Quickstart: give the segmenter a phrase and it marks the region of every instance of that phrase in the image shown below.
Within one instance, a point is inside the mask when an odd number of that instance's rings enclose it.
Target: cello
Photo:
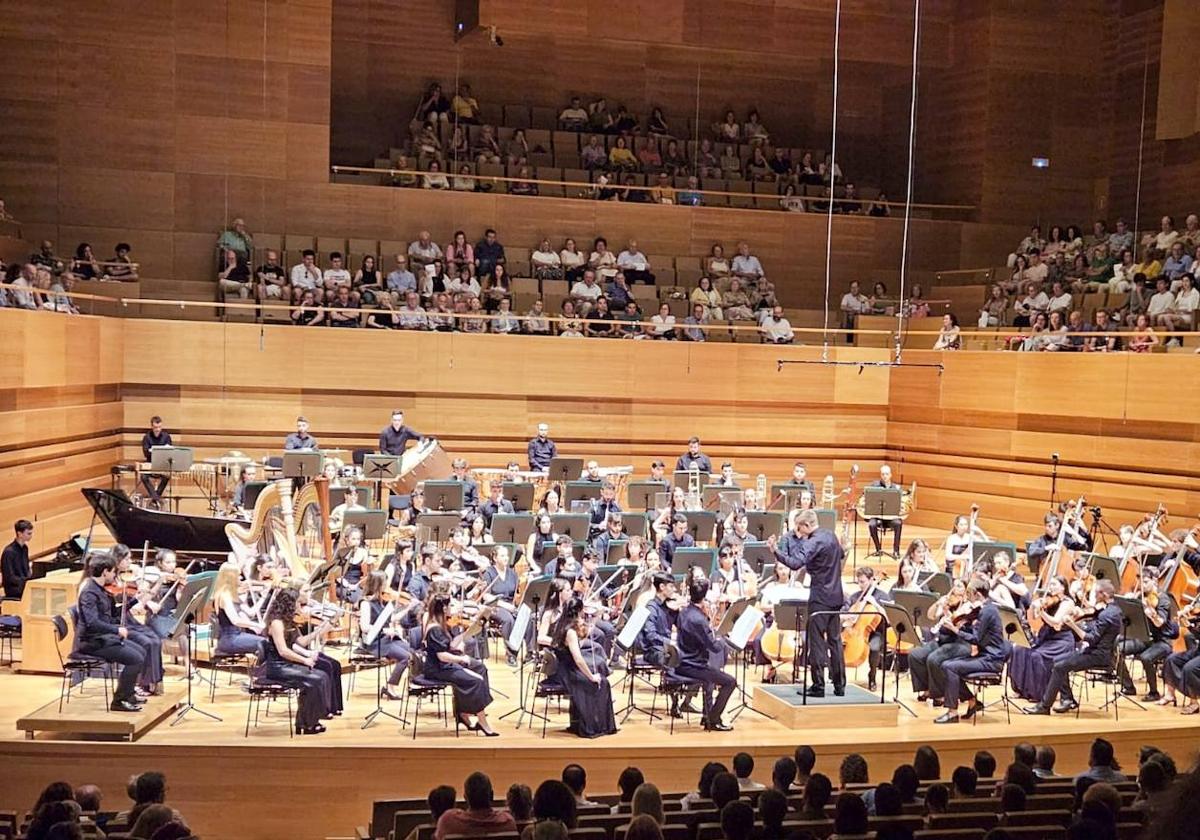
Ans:
[[[878,579],[874,579],[856,603],[848,609],[849,615],[843,616],[843,630],[842,634],[843,656],[847,668],[856,667],[867,661],[870,652],[869,645],[870,636],[879,626],[883,620],[882,611],[873,596],[880,583],[888,578],[886,574],[880,573]]]

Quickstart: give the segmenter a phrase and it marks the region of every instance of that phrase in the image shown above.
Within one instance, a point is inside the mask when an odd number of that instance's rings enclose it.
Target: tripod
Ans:
[[[1104,519],[1100,508],[1095,506],[1092,510],[1093,517],[1089,535],[1089,542],[1094,551],[1099,543],[1103,550],[1099,552],[1107,556],[1109,547],[1108,534],[1120,542],[1120,534],[1109,525]]]
[[[187,698],[185,704],[180,708],[170,726],[174,726],[182,721],[187,714],[193,711],[216,722],[222,722],[221,718],[196,706],[193,700],[193,680],[195,665],[195,653],[197,649],[197,635],[193,611],[189,609],[186,615],[187,632],[190,648],[187,660],[188,667],[187,686]]]

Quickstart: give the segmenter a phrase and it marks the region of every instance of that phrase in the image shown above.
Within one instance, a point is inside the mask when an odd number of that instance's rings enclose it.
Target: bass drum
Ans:
[[[399,475],[396,485],[401,492],[411,493],[418,483],[430,480],[444,480],[450,477],[452,470],[452,460],[437,440],[431,439],[421,445],[408,448],[402,456]]]

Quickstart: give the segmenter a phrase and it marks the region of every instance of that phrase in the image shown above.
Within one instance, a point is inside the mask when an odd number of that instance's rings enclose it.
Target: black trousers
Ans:
[[[946,674],[943,665],[952,660],[970,656],[970,645],[964,642],[956,641],[940,644],[936,642],[914,649],[909,655],[909,665],[915,691],[927,693],[932,698],[944,698],[946,694]]]
[[[1172,652],[1171,642],[1163,641],[1152,642],[1126,639],[1121,644],[1121,657],[1118,664],[1118,674],[1123,687],[1131,687],[1133,683],[1128,668],[1126,657],[1134,657],[1142,664],[1146,677],[1149,693],[1157,693],[1157,664],[1165,660]]]
[[[159,502],[169,483],[170,479],[169,475],[146,474],[141,477],[141,482],[147,494],[152,501]]]
[[[1050,679],[1040,704],[1048,709],[1061,694],[1064,700],[1074,700],[1069,680],[1070,674],[1076,672],[1094,668],[1101,668],[1109,664],[1111,657],[1109,653],[1090,651],[1071,654],[1056,661],[1052,669]]]
[[[835,689],[844,689],[846,682],[845,668],[841,635],[841,622],[839,614],[812,615],[812,612],[823,612],[826,608],[815,605],[811,609],[807,628],[808,662],[810,670],[810,685],[815,688],[823,689],[825,685],[825,671],[828,666],[830,681]]]
[[[869,533],[876,552],[881,552],[880,529],[881,525],[888,527],[892,530],[893,538],[893,554],[899,556],[900,552],[903,520],[895,519],[890,520],[874,518],[869,518],[868,523]]]
[[[92,643],[84,642],[80,644],[80,651],[108,662],[118,664],[122,666],[114,692],[114,700],[125,700],[132,701],[135,697],[135,690],[144,668],[146,655],[144,648],[131,639],[120,640],[119,637],[105,637]]]
[[[1169,686],[1184,693],[1187,688],[1184,681],[1184,677],[1189,665],[1200,662],[1200,646],[1192,644],[1185,651],[1173,653],[1168,656],[1163,665],[1163,672],[1164,682]]]
[[[982,673],[999,673],[1003,665],[1002,661],[998,663],[984,658],[968,656],[947,661],[941,668],[946,675],[945,708],[949,711],[955,711],[960,700],[973,700],[974,696],[964,681],[965,678]]]
[[[695,680],[702,683],[702,707],[705,720],[712,725],[720,721],[728,702],[736,687],[736,679],[725,671],[713,668],[681,665],[674,670],[679,676],[689,680]]]

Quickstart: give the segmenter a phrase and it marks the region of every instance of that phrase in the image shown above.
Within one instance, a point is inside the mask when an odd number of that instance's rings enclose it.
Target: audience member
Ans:
[[[922,745],[915,751],[913,766],[920,781],[933,781],[941,778],[939,757],[937,752],[931,745]]]
[[[733,756],[732,763],[733,772],[737,779],[740,791],[760,791],[765,789],[765,785],[754,780],[752,775],[755,764],[753,757],[748,752],[739,752]]]
[[[917,793],[920,782],[915,768],[909,764],[901,764],[894,771],[891,783],[897,791],[903,804],[911,804],[917,802]]]
[[[661,824],[646,814],[633,817],[625,833],[625,840],[662,840],[663,836]]]
[[[950,789],[944,784],[940,783],[936,783],[929,786],[926,791],[924,801],[926,815],[946,813],[948,809],[948,805],[950,797]]]
[[[974,769],[979,779],[990,779],[994,777],[997,763],[993,755],[988,750],[980,750],[975,753],[973,761]]]
[[[783,840],[786,836],[786,831],[783,824],[787,817],[789,807],[787,797],[779,791],[774,789],[766,789],[760,793],[757,804],[758,814],[762,827],[759,840]]]
[[[750,840],[754,834],[755,824],[755,817],[753,808],[746,802],[734,799],[720,808],[720,822],[724,840]]]
[[[953,797],[957,799],[973,797],[975,795],[979,776],[975,770],[969,767],[959,765],[953,772],[951,778],[953,787],[952,791]]]
[[[492,784],[488,776],[481,772],[474,772],[465,779],[463,791],[466,809],[452,808],[441,815],[437,821],[434,838],[441,840],[450,835],[464,835],[468,836],[516,831],[515,818],[506,810],[497,810],[492,807],[493,795]]]
[[[869,783],[868,766],[864,757],[856,753],[850,753],[843,758],[839,770],[840,790],[845,790],[851,785],[863,785]]]
[[[1091,745],[1088,769],[1075,776],[1077,784],[1081,779],[1090,779],[1097,782],[1113,782],[1126,781],[1127,777],[1120,770],[1120,766],[1115,757],[1112,743],[1103,738],[1096,738]]]
[[[172,808],[162,804],[151,804],[142,811],[130,829],[130,836],[142,840],[150,840],[160,828],[175,820],[178,816]]]
[[[568,829],[575,828],[577,823],[577,796],[565,783],[554,780],[546,780],[539,785],[534,795],[533,806],[533,816],[535,821],[555,820],[561,823]]]
[[[797,763],[791,758],[785,756],[776,760],[772,772],[772,788],[786,794],[793,791],[798,773]]]
[[[1057,774],[1053,771],[1056,759],[1056,754],[1052,746],[1046,745],[1040,745],[1036,751],[1035,765],[1033,769],[1036,778],[1043,779],[1058,778]]]
[[[796,766],[795,787],[803,788],[811,775],[816,762],[816,754],[812,747],[807,745],[800,745],[795,748],[793,758]]]
[[[825,819],[825,809],[832,796],[833,788],[831,780],[822,773],[813,773],[809,778],[804,788],[803,799],[797,815],[798,819],[808,821]]]
[[[529,823],[532,819],[533,811],[533,794],[528,785],[516,783],[510,786],[506,794],[506,806],[515,823],[519,826]]]
[[[635,816],[640,815],[649,816],[661,825],[665,823],[665,815],[663,801],[658,787],[650,783],[643,783],[635,789],[631,802],[631,814]]]
[[[851,793],[842,792],[835,801],[834,818],[834,831],[830,838],[854,837],[867,834],[869,824],[869,817],[868,808],[862,797]]]
[[[713,780],[718,774],[728,772],[726,766],[718,762],[708,762],[702,767],[699,778],[697,790],[684,795],[681,799],[681,810],[696,810],[700,803],[711,799]]]

